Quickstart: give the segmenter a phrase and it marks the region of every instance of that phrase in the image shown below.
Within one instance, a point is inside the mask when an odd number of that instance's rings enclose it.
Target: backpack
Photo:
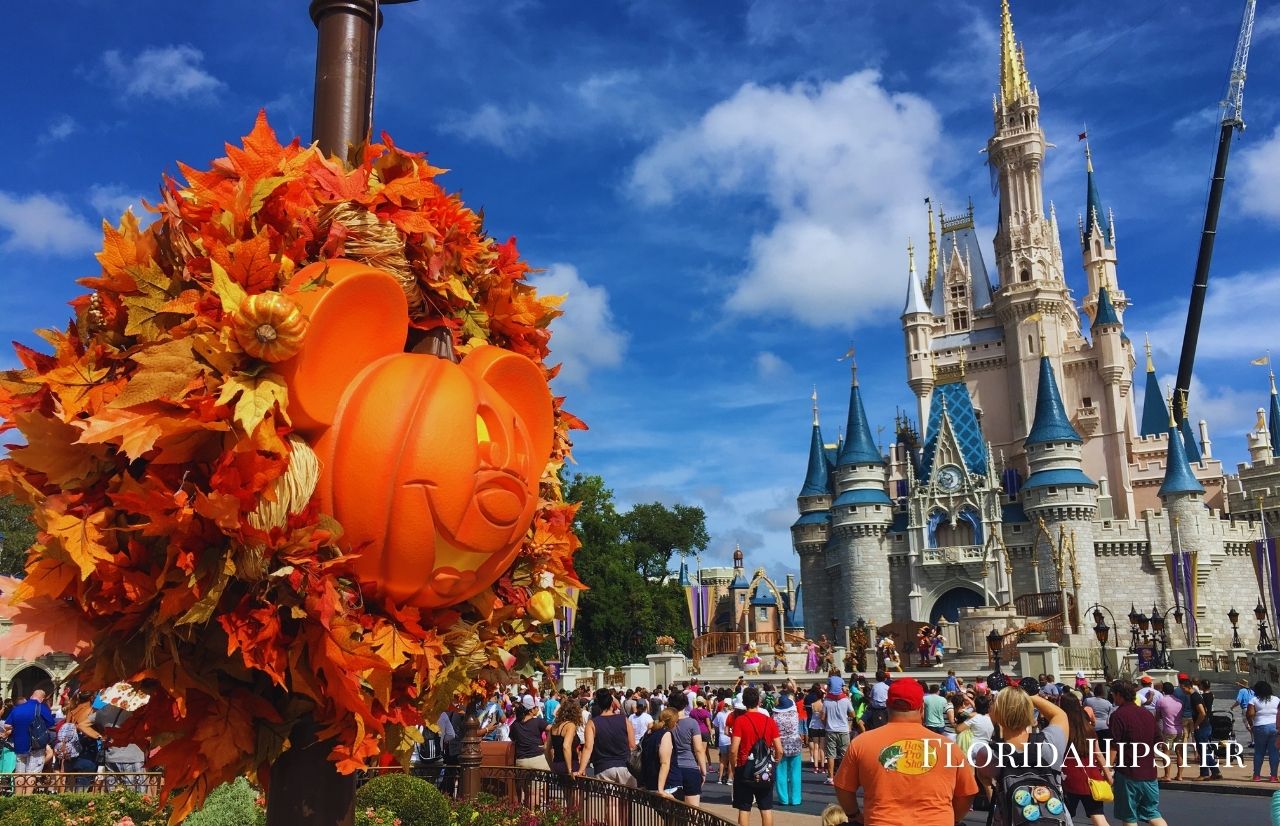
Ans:
[[[58,730],[54,742],[54,752],[56,757],[65,761],[77,759],[80,755],[80,743],[75,724],[67,720]]]
[[[769,783],[773,780],[776,761],[772,752],[761,731],[748,755],[747,759],[743,767],[743,771],[748,778],[758,783]],[[738,722],[739,724],[752,713],[747,711]]]
[[[42,750],[50,744],[52,738],[48,726],[39,708],[35,710],[35,715],[28,725],[28,734],[30,742],[30,751]]]
[[[994,785],[992,815],[999,811],[1002,819],[995,821],[1005,826],[1023,826],[1034,823],[1038,826],[1071,826],[1072,820],[1066,809],[1061,770],[1057,769],[1025,764],[1001,766]],[[1029,738],[1026,754],[1029,762],[1033,760],[1031,753],[1040,754],[1039,744],[1046,742],[1043,733],[1037,732]]]

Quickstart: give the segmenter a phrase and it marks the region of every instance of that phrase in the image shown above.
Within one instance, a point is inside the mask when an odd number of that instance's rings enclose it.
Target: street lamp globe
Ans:
[[[1100,619],[1093,629],[1096,638],[1100,644],[1105,646],[1109,638],[1110,628]]]
[[[1267,616],[1267,612],[1266,609],[1260,600],[1254,610],[1255,617],[1258,622],[1264,622]]]
[[[1233,607],[1229,611],[1227,615],[1230,623],[1234,627],[1238,626],[1239,615],[1238,611]]]

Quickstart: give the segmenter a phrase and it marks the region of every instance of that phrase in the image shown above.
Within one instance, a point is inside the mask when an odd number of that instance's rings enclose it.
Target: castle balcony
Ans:
[[[1081,406],[1078,410],[1075,419],[1075,423],[1077,428],[1086,438],[1091,437],[1097,432],[1100,424],[1100,414],[1099,407],[1095,404],[1087,406]]]
[[[936,548],[927,548],[922,550],[922,562],[926,565],[981,563],[984,559],[984,547],[979,545],[970,545],[968,546],[955,546]]]

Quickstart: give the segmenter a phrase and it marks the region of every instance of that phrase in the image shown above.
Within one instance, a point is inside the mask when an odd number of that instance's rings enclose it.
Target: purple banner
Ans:
[[[1277,598],[1280,598],[1280,573],[1277,569],[1277,544],[1275,539],[1266,539],[1265,543],[1266,549],[1264,557],[1271,601],[1270,610],[1268,614],[1272,627],[1273,635],[1280,626],[1276,623],[1280,622],[1276,616]]]

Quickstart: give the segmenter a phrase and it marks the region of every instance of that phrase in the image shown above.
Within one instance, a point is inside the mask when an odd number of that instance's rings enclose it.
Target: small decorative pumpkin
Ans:
[[[232,329],[237,342],[251,356],[273,363],[283,361],[296,355],[302,346],[307,328],[307,319],[294,301],[281,293],[272,291],[253,295],[244,300],[232,318]]]

